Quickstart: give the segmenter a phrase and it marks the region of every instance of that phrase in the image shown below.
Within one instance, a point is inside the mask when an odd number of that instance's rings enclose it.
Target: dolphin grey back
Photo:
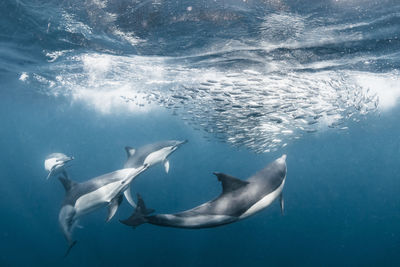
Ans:
[[[140,211],[146,209],[142,200],[142,207],[138,207],[134,213],[126,220],[120,220],[124,224],[135,227],[141,224],[146,223],[169,227],[186,228],[205,228],[214,227],[234,222],[248,217],[269,206],[273,201],[279,197],[282,212],[283,210],[283,204],[282,191],[286,175],[286,154],[282,156],[251,177],[247,180],[241,180],[233,176],[218,172],[214,172],[222,186],[222,193],[215,199],[188,210],[172,214],[163,214],[147,215]]]
[[[214,173],[221,182],[224,189],[224,182],[232,183],[233,190],[224,190],[216,199],[212,200],[192,209],[182,212],[174,214],[180,217],[189,217],[198,214],[221,214],[238,217],[263,197],[276,190],[283,182],[286,176],[286,169],[285,156],[282,161],[276,160],[246,180],[241,180],[231,176],[219,173]],[[222,176],[229,179],[227,181],[221,180]]]
[[[248,178],[247,181],[258,184],[258,186],[267,187],[268,191],[271,192],[280,186],[286,176],[286,164],[284,161],[282,162],[278,159],[268,165],[263,169],[259,171],[255,174]]]

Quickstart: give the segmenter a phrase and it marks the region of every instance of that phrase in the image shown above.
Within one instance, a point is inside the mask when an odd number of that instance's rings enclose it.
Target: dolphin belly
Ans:
[[[231,216],[225,215],[201,214],[194,215],[188,216],[180,216],[176,214],[160,214],[158,215],[150,216],[146,216],[146,221],[151,224],[168,227],[185,228],[197,229],[198,228],[209,228],[218,226],[230,223],[238,220],[238,217]]]
[[[144,163],[144,164],[148,164],[151,166],[161,162],[167,158],[167,157],[171,152],[171,147],[166,147],[159,150],[155,151],[151,153],[145,158]]]
[[[124,192],[135,177],[148,168],[147,166],[143,166],[139,169],[131,168],[122,169],[109,174],[105,175],[96,180],[94,179],[91,180],[89,185],[94,185],[95,189],[88,192],[82,195],[76,199],[74,206],[79,217],[80,216],[90,212],[107,205],[116,197]],[[112,182],[107,182],[112,179]]]
[[[118,193],[120,193],[122,186],[121,181],[115,181],[117,182],[110,183],[97,189],[93,191],[83,195],[77,199],[74,206],[76,210],[76,212],[79,216],[88,213],[106,205],[110,203],[112,199],[114,199]]]
[[[266,195],[254,204],[238,218],[242,219],[246,218],[258,212],[267,207],[276,199],[281,195],[285,182],[286,177],[285,177],[282,182],[280,186],[273,191]]]

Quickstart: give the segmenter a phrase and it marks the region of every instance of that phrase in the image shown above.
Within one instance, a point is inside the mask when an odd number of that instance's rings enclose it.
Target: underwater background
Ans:
[[[79,1],[3,0],[0,4],[0,170],[0,266],[7,266],[369,266],[400,266],[400,108],[400,2],[395,0],[289,0],[161,1],[93,0]],[[245,179],[283,154],[287,154],[288,172],[284,190],[286,215],[281,216],[278,203],[243,221],[211,229],[192,230],[165,228],[145,224],[133,230],[117,221],[126,218],[133,212],[125,200],[114,218],[107,224],[105,208],[83,217],[73,236],[79,241],[68,257],[63,258],[67,245],[58,224],[58,214],[65,192],[57,179],[47,180],[43,164],[46,156],[56,151],[76,157],[67,171],[73,180],[82,181],[122,168],[126,159],[125,146],[139,147],[145,144],[168,139],[189,139],[187,143],[170,157],[170,170],[167,175],[159,164],[133,180],[132,194],[141,193],[147,206],[161,213],[171,213],[192,208],[219,195],[222,187],[211,172],[218,171]]]

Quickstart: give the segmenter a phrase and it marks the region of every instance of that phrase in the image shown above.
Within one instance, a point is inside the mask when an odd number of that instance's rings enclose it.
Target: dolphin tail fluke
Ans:
[[[67,257],[69,254],[72,248],[76,245],[77,241],[76,240],[72,242],[67,249],[66,253],[65,253],[64,257]]]
[[[146,209],[146,213],[144,214],[148,215],[156,211],[153,209]]]
[[[137,204],[141,211],[144,215],[148,215],[154,212],[155,211],[154,209],[150,209],[146,208],[144,201],[140,195],[141,194],[137,194],[138,204]]]
[[[65,169],[62,171],[63,176],[67,179],[69,179],[69,177]]]
[[[124,224],[129,226],[136,227],[142,224],[147,222],[146,214],[147,215],[151,213],[155,210],[146,208],[145,204],[143,200],[139,194],[137,194],[137,206],[134,213],[128,218],[125,220],[120,220],[120,222]]]
[[[130,217],[125,220],[120,220],[121,223],[132,227],[134,228],[142,224],[147,222],[147,221],[144,214],[142,213],[134,212]]]

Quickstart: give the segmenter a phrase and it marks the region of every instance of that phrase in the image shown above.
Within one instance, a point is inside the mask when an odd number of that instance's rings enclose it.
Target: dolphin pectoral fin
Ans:
[[[170,166],[169,161],[167,160],[165,160],[164,163],[165,172],[168,174]]]
[[[118,205],[114,204],[115,203],[110,203],[109,209],[108,216],[106,220],[106,222],[109,222],[115,214],[118,208]]]
[[[72,242],[67,249],[66,254],[65,252],[64,257],[67,257],[69,254],[72,248],[76,245],[77,241],[76,240]]]
[[[135,202],[134,202],[132,197],[131,194],[130,186],[124,191],[124,195],[129,204],[134,208],[136,208],[136,206]]]
[[[71,229],[77,228],[81,229],[85,228],[81,225],[80,225],[78,220],[75,220],[75,221],[72,226]]]
[[[119,195],[110,202],[109,207],[108,218],[107,216],[106,222],[110,221],[111,219],[115,214],[119,206],[122,201],[123,198],[122,195]]]
[[[133,148],[129,146],[126,146],[125,148],[127,155],[128,158],[134,155],[136,150]]]
[[[63,166],[62,165],[56,164],[52,166],[47,177],[48,180],[51,176],[55,175],[56,171],[59,166]],[[64,175],[67,179],[68,177]]]
[[[284,200],[283,193],[281,193],[279,198],[280,204],[281,214],[284,215]]]

